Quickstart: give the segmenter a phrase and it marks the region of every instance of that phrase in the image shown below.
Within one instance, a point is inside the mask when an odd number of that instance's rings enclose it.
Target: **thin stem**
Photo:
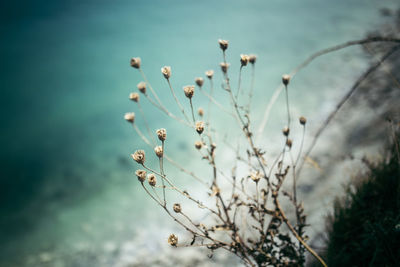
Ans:
[[[196,122],[194,112],[193,105],[191,97],[189,100],[190,102],[191,112],[194,125]]]
[[[239,94],[240,90],[241,82],[241,77],[243,65],[241,65],[239,72],[238,87],[238,89],[236,95],[236,102],[238,99]]]
[[[171,92],[175,100],[175,101],[180,109],[182,113],[187,121],[187,122],[191,122],[190,121],[184,110],[184,109],[177,97],[174,91],[169,79],[167,79],[168,84]]]
[[[151,137],[152,143],[155,147],[156,143],[155,139],[151,132],[149,125],[147,122],[147,121],[142,108],[139,102],[137,102],[138,106],[144,122],[146,128],[150,137]]]
[[[160,173],[163,175],[166,175],[164,174],[163,161],[163,156],[159,158],[160,169]],[[165,188],[164,179],[162,179],[163,191],[164,206],[165,204],[166,206],[166,199]],[[164,144],[164,140],[162,140],[162,149],[163,153],[165,152],[164,147],[165,147]]]
[[[288,127],[290,130],[290,125],[291,119],[289,105],[289,100],[288,87],[289,86],[285,85],[286,101],[287,113]]]

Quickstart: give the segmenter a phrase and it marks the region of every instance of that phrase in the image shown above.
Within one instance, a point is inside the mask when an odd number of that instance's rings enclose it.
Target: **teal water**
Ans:
[[[139,229],[154,232],[150,226],[164,216],[140,189],[133,175],[135,167],[128,155],[144,145],[123,119],[123,113],[138,110],[128,99],[129,94],[141,79],[138,72],[129,67],[129,57],[140,56],[147,76],[166,104],[174,113],[178,113],[160,71],[161,66],[170,65],[173,70],[172,83],[179,93],[183,85],[192,84],[195,76],[203,76],[206,69],[217,70],[221,57],[217,42],[219,38],[229,39],[228,61],[232,63],[231,72],[238,73],[239,53],[254,53],[258,55],[255,98],[252,111],[256,119],[260,119],[264,108],[275,87],[279,85],[281,74],[288,72],[315,50],[353,39],[359,39],[382,21],[378,11],[383,7],[394,8],[397,1],[386,0],[320,1],[315,0],[293,1],[87,1],[43,1],[3,4],[1,19],[0,65],[1,85],[0,111],[1,125],[1,200],[0,241],[2,245],[0,264],[10,266],[49,264],[56,258],[75,258],[77,251],[89,251],[89,255],[106,266],[116,264],[100,258],[104,247],[112,249],[123,241],[134,239]],[[336,91],[362,71],[366,64],[359,49],[354,48],[320,60],[296,77],[294,112],[314,119],[316,124],[337,97]],[[189,167],[197,168],[191,139],[186,140],[183,129],[148,105],[143,105],[152,129],[163,127],[168,129],[170,154]],[[215,124],[230,130],[235,128],[216,112]],[[228,103],[224,92],[216,89],[216,96],[221,102]],[[159,236],[155,234],[143,237],[150,244],[155,243]],[[279,126],[280,116],[274,115],[270,124]],[[206,105],[205,99],[197,101],[196,105]],[[173,168],[166,166],[171,174],[178,173]],[[190,186],[189,182],[180,177],[182,184]],[[216,79],[220,81],[221,75],[217,72]],[[143,128],[142,120],[137,123]]]

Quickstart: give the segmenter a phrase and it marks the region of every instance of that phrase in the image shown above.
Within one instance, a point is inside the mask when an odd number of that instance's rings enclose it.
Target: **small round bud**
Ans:
[[[179,203],[175,203],[173,206],[173,208],[174,212],[179,213],[181,212],[181,205]]]
[[[286,144],[290,149],[292,146],[292,140],[291,139],[287,139]]]
[[[158,137],[160,141],[165,141],[167,136],[167,132],[166,129],[162,128],[160,130],[159,128],[156,132],[157,136]]]
[[[201,141],[196,141],[195,144],[195,148],[199,150],[202,148],[203,144]]]
[[[176,235],[172,234],[171,234],[168,239],[168,243],[172,246],[176,247],[178,243],[178,237]]]
[[[161,68],[161,71],[165,78],[168,79],[170,78],[171,74],[171,67],[169,66],[165,66]]]
[[[249,61],[251,64],[255,64],[257,57],[258,56],[251,54],[253,55],[249,55]]]
[[[241,54],[240,57],[241,66],[246,66],[249,61],[249,56],[244,54]]]
[[[125,120],[133,124],[135,119],[135,113],[133,112],[128,112],[130,113],[125,113],[124,118]]]
[[[129,97],[130,99],[131,100],[135,102],[139,102],[140,97],[138,93],[131,93]]]
[[[284,136],[288,136],[290,132],[290,129],[288,127],[284,127],[282,131],[282,132]]]
[[[144,94],[146,93],[146,84],[145,82],[141,82],[137,84],[137,87],[140,92]]]
[[[203,108],[200,107],[198,110],[198,115],[202,117],[204,115],[204,111]]]
[[[213,75],[214,75],[214,71],[212,70],[208,70],[205,72],[205,76],[206,75],[208,79],[212,79]]]
[[[136,150],[134,154],[131,154],[131,157],[138,163],[143,165],[145,161],[145,152],[142,150]]]
[[[153,186],[156,186],[157,180],[156,181],[156,176],[152,173],[151,173],[147,175],[148,182],[151,186],[155,187]]]
[[[184,86],[183,89],[186,97],[190,99],[193,97],[194,93],[195,87],[191,85],[187,85],[189,86]]]
[[[286,74],[285,73],[282,77],[282,81],[285,86],[287,86],[289,83],[291,78],[290,75]]]
[[[140,182],[144,182],[146,180],[146,176],[147,174],[145,170],[143,170],[139,169],[138,171],[137,169],[135,173],[137,177]]]
[[[156,157],[162,158],[163,156],[163,150],[162,146],[157,146],[154,148],[155,154],[158,156]]]
[[[204,122],[200,121],[198,121],[195,126],[197,133],[201,134],[204,130]]]
[[[141,60],[140,57],[133,57],[132,59],[131,57],[130,63],[131,67],[138,69],[139,69],[141,64]]]
[[[220,62],[221,71],[222,69],[223,73],[227,73],[227,71],[230,65],[231,64],[227,63],[222,62],[221,64]]]
[[[252,172],[250,176],[250,177],[254,182],[258,183],[262,176],[260,172],[258,171],[256,172]]]
[[[228,48],[228,46],[229,42],[226,40],[219,39],[219,42],[218,40],[221,49],[224,51]]]
[[[299,119],[299,121],[301,125],[305,125],[307,121],[305,117],[303,116],[302,115]]]
[[[195,82],[199,87],[203,87],[202,86],[204,83],[204,79],[202,77],[198,77],[196,79],[195,77]]]
[[[211,148],[214,149],[217,147],[216,143],[212,142],[214,143],[211,143]]]

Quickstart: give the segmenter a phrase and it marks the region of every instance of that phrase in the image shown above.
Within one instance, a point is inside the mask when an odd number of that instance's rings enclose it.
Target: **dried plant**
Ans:
[[[195,112],[196,87],[192,85],[185,86],[181,95],[177,95],[170,82],[173,75],[169,66],[162,67],[161,71],[182,116],[177,116],[165,107],[144,74],[140,58],[131,58],[131,66],[139,71],[144,81],[139,83],[137,87],[150,104],[181,124],[193,129],[193,135],[199,138],[192,147],[199,152],[201,160],[206,160],[212,171],[212,177],[207,180],[200,178],[203,174],[190,171],[170,157],[165,149],[167,138],[167,130],[161,129],[151,131],[141,107],[138,93],[132,93],[130,97],[138,106],[147,131],[146,135],[135,125],[135,113],[127,113],[125,117],[145,143],[152,148],[159,163],[157,169],[147,164],[144,150],[138,150],[131,156],[143,169],[136,170],[136,175],[145,192],[176,222],[190,234],[190,238],[183,238],[171,233],[167,242],[174,247],[183,247],[192,246],[205,247],[210,250],[224,249],[238,256],[246,266],[303,266],[305,262],[306,252],[311,253],[323,266],[327,266],[322,258],[306,243],[307,239],[305,232],[307,224],[302,202],[297,199],[296,182],[305,158],[310,152],[320,134],[336,113],[365,77],[376,68],[389,56],[399,49],[400,40],[382,37],[374,37],[350,42],[317,52],[289,74],[282,75],[282,84],[267,107],[263,121],[259,125],[258,134],[263,132],[270,108],[283,87],[285,93],[287,118],[285,122],[287,126],[282,130],[283,138],[281,151],[277,157],[270,160],[262,148],[258,146],[252,128],[250,112],[254,83],[255,64],[257,57],[253,55],[239,55],[240,68],[237,88],[234,93],[229,75],[229,64],[226,60],[226,52],[229,46],[229,41],[219,39],[219,45],[222,51],[223,61],[220,65],[223,77],[222,88],[226,92],[230,102],[230,107],[226,107],[213,97],[214,70],[207,70],[205,74],[209,82],[209,93],[204,90],[204,79],[200,77],[194,79],[199,90],[208,98],[208,109],[200,108]],[[306,117],[300,117],[297,122],[302,128],[302,136],[296,155],[292,149],[291,129],[292,120],[289,101],[289,89],[292,77],[302,68],[319,56],[353,45],[360,44],[365,45],[372,42],[388,42],[397,44],[376,64],[361,77],[320,128],[307,151],[303,154],[303,145],[307,122]],[[218,148],[214,141],[216,133],[210,120],[210,111],[213,104],[229,116],[239,127],[246,145],[242,150],[233,148],[236,160],[231,167],[232,172],[229,176],[216,160]],[[164,160],[203,185],[208,194],[207,205],[176,185],[176,181],[164,172]],[[180,203],[171,203],[167,200],[166,191],[174,192],[196,205],[198,209],[208,215],[207,219],[192,218]],[[251,84],[244,98],[241,87],[242,69],[251,67]],[[291,179],[292,187],[288,190],[283,186],[286,179]],[[239,161],[245,166],[241,171],[236,170]],[[289,218],[282,207],[292,209]],[[187,115],[184,107],[190,108],[191,118]],[[178,96],[185,98],[185,102],[181,103]],[[223,144],[231,148],[229,141]],[[161,180],[161,186],[157,181],[156,176]],[[146,92],[149,88],[151,95]]]

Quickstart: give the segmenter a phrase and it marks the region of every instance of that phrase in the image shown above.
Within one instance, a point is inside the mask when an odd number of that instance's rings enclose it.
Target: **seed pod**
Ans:
[[[171,234],[168,239],[168,243],[172,246],[176,247],[178,243],[178,237],[176,235],[172,234]]]
[[[171,67],[169,66],[165,66],[161,68],[161,71],[164,76],[167,80],[170,78],[171,74]]]
[[[163,150],[162,146],[157,146],[154,148],[155,154],[158,156],[156,157],[162,158],[163,156]]]
[[[252,172],[250,176],[250,177],[254,182],[258,183],[262,176],[260,172],[258,171],[256,172]]]
[[[287,139],[286,144],[290,149],[292,146],[292,140],[291,139]]]
[[[156,181],[156,176],[152,173],[151,173],[147,175],[148,182],[151,186],[155,187],[153,186],[156,186],[157,180]]]
[[[198,77],[196,79],[195,77],[195,82],[199,87],[203,87],[202,86],[204,83],[204,79],[202,77]]]
[[[249,61],[249,56],[244,54],[241,54],[240,57],[241,66],[246,66]]]
[[[131,100],[135,102],[139,102],[139,100],[140,98],[138,93],[131,93],[129,97],[130,99]]]
[[[135,119],[135,113],[133,112],[128,112],[130,113],[125,113],[124,118],[125,120],[133,124]]]
[[[195,127],[198,134],[202,134],[202,133],[204,130],[204,122],[200,121],[196,122],[196,123]]]
[[[220,62],[221,71],[222,69],[223,73],[227,73],[227,71],[230,65],[231,64],[227,63],[222,62],[221,64]]]
[[[145,82],[141,82],[137,84],[137,87],[140,92],[144,94],[146,93],[146,84]]]
[[[162,128],[161,128],[157,130],[156,133],[160,141],[165,141],[167,136],[167,132],[166,129]]]
[[[175,203],[173,206],[173,208],[174,212],[179,213],[181,212],[181,205],[179,203]]]
[[[226,40],[219,39],[219,42],[218,40],[221,49],[224,51],[228,48],[228,46],[229,42]]]
[[[195,144],[195,148],[199,150],[202,148],[203,144],[201,141],[196,141]]]
[[[143,165],[145,161],[145,154],[144,150],[136,150],[134,154],[131,154],[131,157],[138,163]]]
[[[283,136],[288,136],[290,132],[290,129],[288,127],[284,127],[282,131],[282,133],[285,135]]]
[[[143,170],[139,169],[138,171],[137,169],[135,173],[137,177],[140,182],[144,182],[146,180],[146,176],[147,174],[145,170]]]
[[[305,125],[307,121],[305,117],[303,116],[302,115],[299,119],[299,121],[301,125]]]
[[[140,57],[133,57],[132,59],[131,57],[130,63],[131,67],[138,69],[139,69],[141,65],[141,61]]]
[[[212,70],[208,70],[205,72],[205,76],[206,75],[208,79],[212,79],[213,75],[214,75],[214,71]]]
[[[204,111],[203,108],[200,107],[198,110],[198,115],[202,117],[204,115]]]
[[[194,91],[195,87],[191,85],[187,85],[189,86],[184,86],[183,89],[186,97],[190,99],[193,97],[194,93]]]
[[[251,64],[255,64],[257,57],[258,56],[251,54],[253,55],[249,55],[249,61]]]
[[[285,73],[282,77],[282,81],[285,86],[287,86],[289,83],[291,78],[290,75],[286,74]]]

